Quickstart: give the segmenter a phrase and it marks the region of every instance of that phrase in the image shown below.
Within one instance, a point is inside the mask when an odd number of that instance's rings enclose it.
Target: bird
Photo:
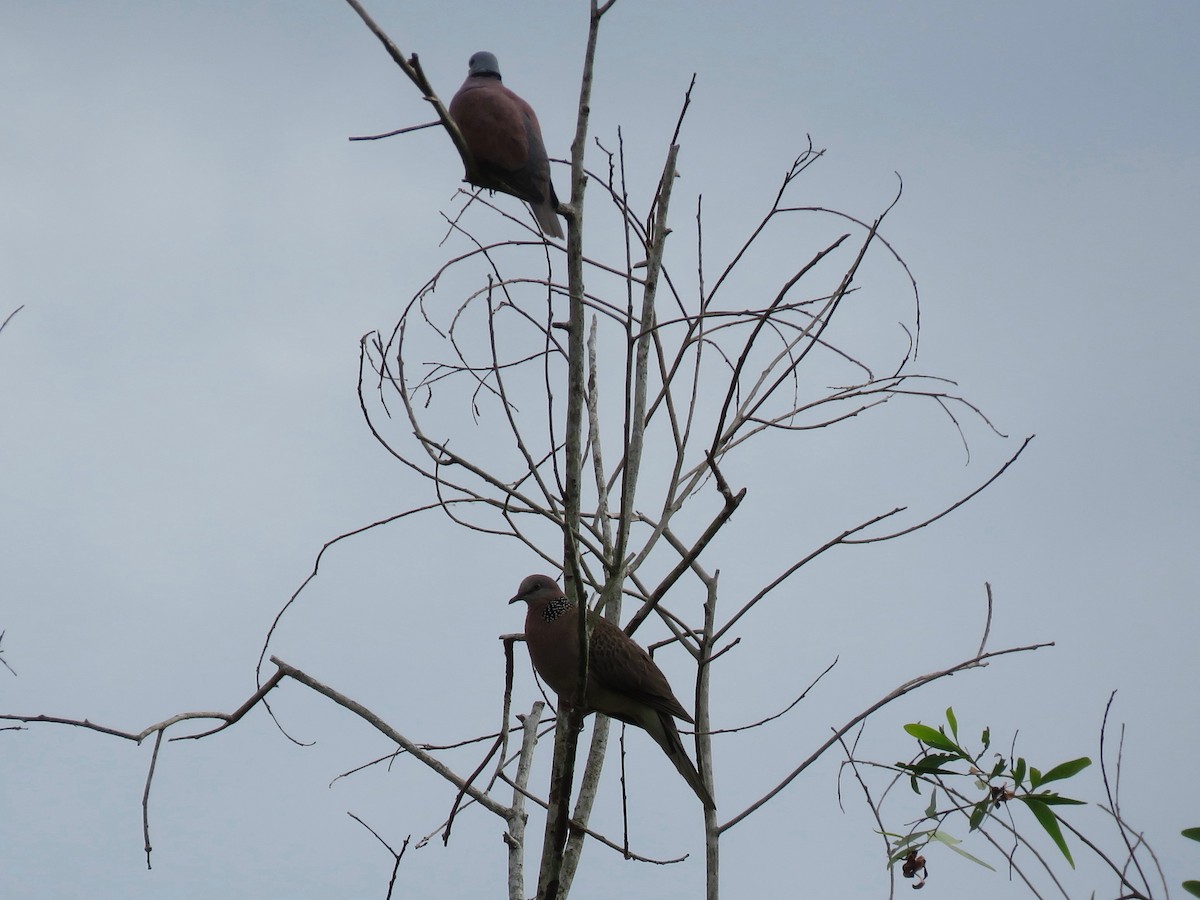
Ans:
[[[497,59],[491,52],[481,51],[470,56],[468,76],[452,99],[448,110],[470,150],[480,174],[486,182],[480,186],[505,192],[529,203],[543,233],[561,239],[563,234],[557,215],[558,200],[551,180],[549,164],[537,116],[527,102],[503,85]]]
[[[647,652],[613,623],[590,610],[588,614],[592,629],[589,646],[589,664],[584,714],[596,711],[645,730],[659,745],[707,809],[715,809],[715,801],[684,749],[674,718],[694,722],[673,693],[666,677]],[[578,681],[580,606],[567,597],[551,576],[536,574],[526,577],[509,603],[526,602],[525,640],[535,670],[558,695],[561,703],[570,703]]]

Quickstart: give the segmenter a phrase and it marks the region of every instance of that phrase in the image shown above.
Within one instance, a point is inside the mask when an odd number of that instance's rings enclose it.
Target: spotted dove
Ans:
[[[706,807],[716,808],[712,796],[685,752],[674,718],[694,722],[673,693],[665,676],[646,651],[607,619],[589,611],[592,628],[589,647],[589,666],[585,701],[588,712],[596,711],[644,729],[660,746]],[[525,601],[528,605],[524,635],[534,667],[547,684],[559,695],[560,703],[569,703],[578,681],[579,659],[579,606],[566,597],[552,577],[532,574],[523,580],[512,602]]]
[[[449,112],[462,134],[486,183],[481,186],[506,192],[529,202],[543,233],[562,239],[563,233],[556,213],[558,202],[550,176],[549,163],[537,117],[527,102],[503,85],[496,56],[481,50],[470,57],[468,77],[450,102]]]

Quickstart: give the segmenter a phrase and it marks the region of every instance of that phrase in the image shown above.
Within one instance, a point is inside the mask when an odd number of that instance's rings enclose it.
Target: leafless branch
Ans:
[[[633,861],[648,863],[656,865],[670,865],[683,862],[688,858],[688,854],[670,858],[657,858],[645,856],[631,851],[616,842],[572,819],[568,823],[573,832],[578,831],[593,839]],[[545,810],[549,809],[548,803],[543,799],[524,789],[517,786],[514,779],[510,779],[507,775],[502,774],[501,779],[526,798]]]
[[[0,662],[12,675],[16,676],[17,674],[10,664],[3,657],[4,650],[0,647]],[[6,631],[0,629],[0,642],[2,644]]]
[[[835,730],[833,735],[773,788],[741,812],[720,826],[719,830],[723,833],[738,824],[777,795],[853,727],[893,701],[916,689],[925,685],[968,669],[986,666],[991,659],[1010,654],[1032,651],[1054,645],[1053,641],[992,651],[970,658],[945,669],[918,676],[904,683],[875,702],[849,720],[846,724]]]
[[[429,82],[415,53],[407,60],[403,54],[357,0],[345,0],[381,43],[388,54],[404,73],[422,93],[424,99],[432,105],[440,123],[450,136],[463,161],[466,174],[464,180],[483,187],[504,187],[482,173],[477,165],[461,133]],[[401,129],[400,133],[413,129]]]
[[[884,843],[885,853],[890,852],[890,844],[887,835],[887,829],[884,824],[879,810],[879,806],[873,799],[869,788],[861,774],[851,748],[846,745],[844,735],[839,735],[837,739],[842,748],[846,758],[842,766],[849,766],[864,795],[864,799],[874,818],[880,835]],[[888,866],[889,884],[889,900],[894,900],[895,892],[895,875],[894,866]],[[839,770],[838,787],[838,799],[841,806],[841,779]],[[855,740],[855,746],[862,734],[862,727]]]
[[[323,684],[304,672],[272,656],[271,661],[282,675],[293,679],[357,715],[394,743],[404,748],[407,753],[456,787],[469,795],[480,805],[499,816],[507,817],[508,809],[495,801],[488,795],[476,789],[439,760],[422,750],[419,746],[397,731],[360,703]]]
[[[526,827],[525,798],[534,750],[538,737],[537,728],[545,705],[540,701],[535,701],[529,714],[524,717],[522,724],[523,737],[514,784],[514,792],[508,824],[504,839],[509,848],[509,900],[525,900],[524,885],[524,856]],[[502,771],[497,771],[498,777],[504,778]]]
[[[393,856],[394,862],[388,885],[388,889],[385,896],[388,900],[392,897],[399,868],[400,862],[411,840],[411,834],[406,836],[400,850],[396,851],[370,826],[354,813],[349,812],[346,814],[369,831],[388,851]]]
[[[838,663],[837,657],[820,674],[816,676],[802,692],[783,709],[771,715],[748,724],[710,730],[708,734],[731,734],[754,729],[780,718],[785,715],[798,705],[812,690]]]
[[[18,313],[24,308],[24,304],[21,304],[11,311],[0,324],[0,332],[2,332],[9,323],[15,316]]]
[[[434,121],[406,127],[379,134],[359,136],[351,136],[347,139],[352,142],[361,141],[371,141],[383,139],[400,135],[441,125],[441,121]]]

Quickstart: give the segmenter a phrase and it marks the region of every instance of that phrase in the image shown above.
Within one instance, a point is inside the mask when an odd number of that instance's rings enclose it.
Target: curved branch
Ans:
[[[776,796],[856,725],[880,709],[910,692],[932,682],[968,669],[986,666],[990,659],[1010,654],[1030,651],[1053,646],[1055,642],[1043,642],[1034,644],[987,652],[963,661],[948,668],[913,678],[887,694],[853,717],[780,782],[759,799],[719,827],[718,832],[723,833],[737,825]]]

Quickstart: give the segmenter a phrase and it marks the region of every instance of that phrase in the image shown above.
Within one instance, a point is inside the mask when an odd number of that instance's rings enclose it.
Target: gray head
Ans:
[[[562,592],[555,580],[549,576],[536,574],[527,577],[522,581],[516,595],[508,602],[511,604],[519,601],[534,602],[540,601],[545,602],[563,597]]]
[[[479,76],[501,78],[498,61],[493,53],[486,51],[480,51],[473,54],[469,60],[469,76]]]

